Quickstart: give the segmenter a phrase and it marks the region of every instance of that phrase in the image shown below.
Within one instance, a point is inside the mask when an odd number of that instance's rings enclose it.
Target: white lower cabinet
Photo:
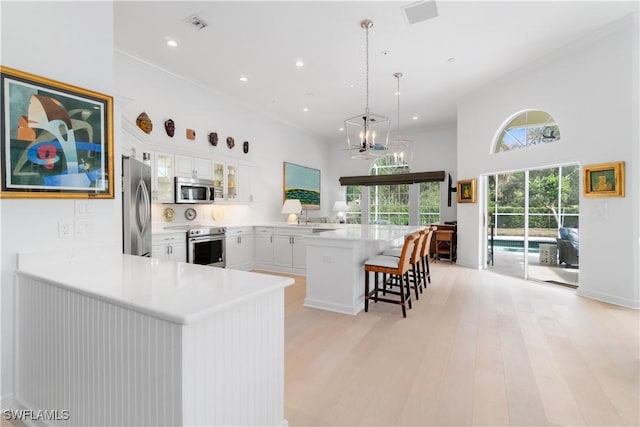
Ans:
[[[163,260],[169,260],[179,262],[187,262],[187,256],[186,233],[172,233],[170,234],[160,234],[152,236],[152,257]]]
[[[256,268],[272,271],[300,274],[305,274],[306,268],[306,250],[304,244],[304,234],[308,234],[312,230],[300,229],[261,227],[256,227]]]
[[[235,227],[231,228],[227,228],[225,242],[226,268],[244,270],[248,270],[253,267],[254,259],[254,253],[255,239],[253,231],[253,227]]]
[[[255,260],[256,268],[261,269],[269,269],[274,263],[274,248],[273,227],[255,227]]]

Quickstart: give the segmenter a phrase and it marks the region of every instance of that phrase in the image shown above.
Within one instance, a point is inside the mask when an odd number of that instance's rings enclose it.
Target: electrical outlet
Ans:
[[[86,220],[76,220],[75,223],[75,237],[89,237],[91,233],[91,225],[90,221]]]
[[[59,221],[58,224],[58,234],[59,238],[64,239],[69,238],[71,234],[71,226],[69,222],[65,221]]]

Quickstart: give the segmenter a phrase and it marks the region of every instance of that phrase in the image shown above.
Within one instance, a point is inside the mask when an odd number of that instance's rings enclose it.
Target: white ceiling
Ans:
[[[359,22],[366,17],[374,22],[370,35],[370,108],[372,112],[389,116],[396,129],[397,105],[395,72],[401,72],[401,129],[455,122],[456,101],[460,96],[542,57],[626,15],[638,11],[638,1],[615,2],[611,1],[437,1],[439,17],[409,25],[402,8],[414,2],[268,1],[130,2],[114,2],[115,48],[237,98],[254,109],[332,139],[340,135],[344,119],[363,113],[365,105],[365,32]],[[195,13],[210,25],[200,31],[182,20]],[[167,38],[174,38],[180,46],[171,49],[164,43]],[[305,64],[302,69],[294,65],[300,58]],[[241,74],[249,79],[245,84],[239,80]]]

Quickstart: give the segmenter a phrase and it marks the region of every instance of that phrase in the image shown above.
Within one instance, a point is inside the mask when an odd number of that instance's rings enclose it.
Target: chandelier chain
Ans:
[[[366,109],[365,111],[368,117],[369,114],[369,26],[366,26],[366,69],[365,73],[366,79]]]
[[[400,81],[401,73],[396,73],[397,81],[397,139],[400,140],[400,98],[401,94],[400,89]]]

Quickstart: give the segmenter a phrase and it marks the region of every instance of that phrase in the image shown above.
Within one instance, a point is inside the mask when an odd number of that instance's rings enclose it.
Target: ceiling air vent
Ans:
[[[203,19],[197,15],[193,14],[182,20],[185,22],[195,27],[196,29],[201,30],[207,27],[208,23]]]
[[[421,1],[413,3],[403,7],[405,14],[407,20],[409,24],[413,24],[437,17],[438,13],[436,4],[434,0],[428,1]]]

